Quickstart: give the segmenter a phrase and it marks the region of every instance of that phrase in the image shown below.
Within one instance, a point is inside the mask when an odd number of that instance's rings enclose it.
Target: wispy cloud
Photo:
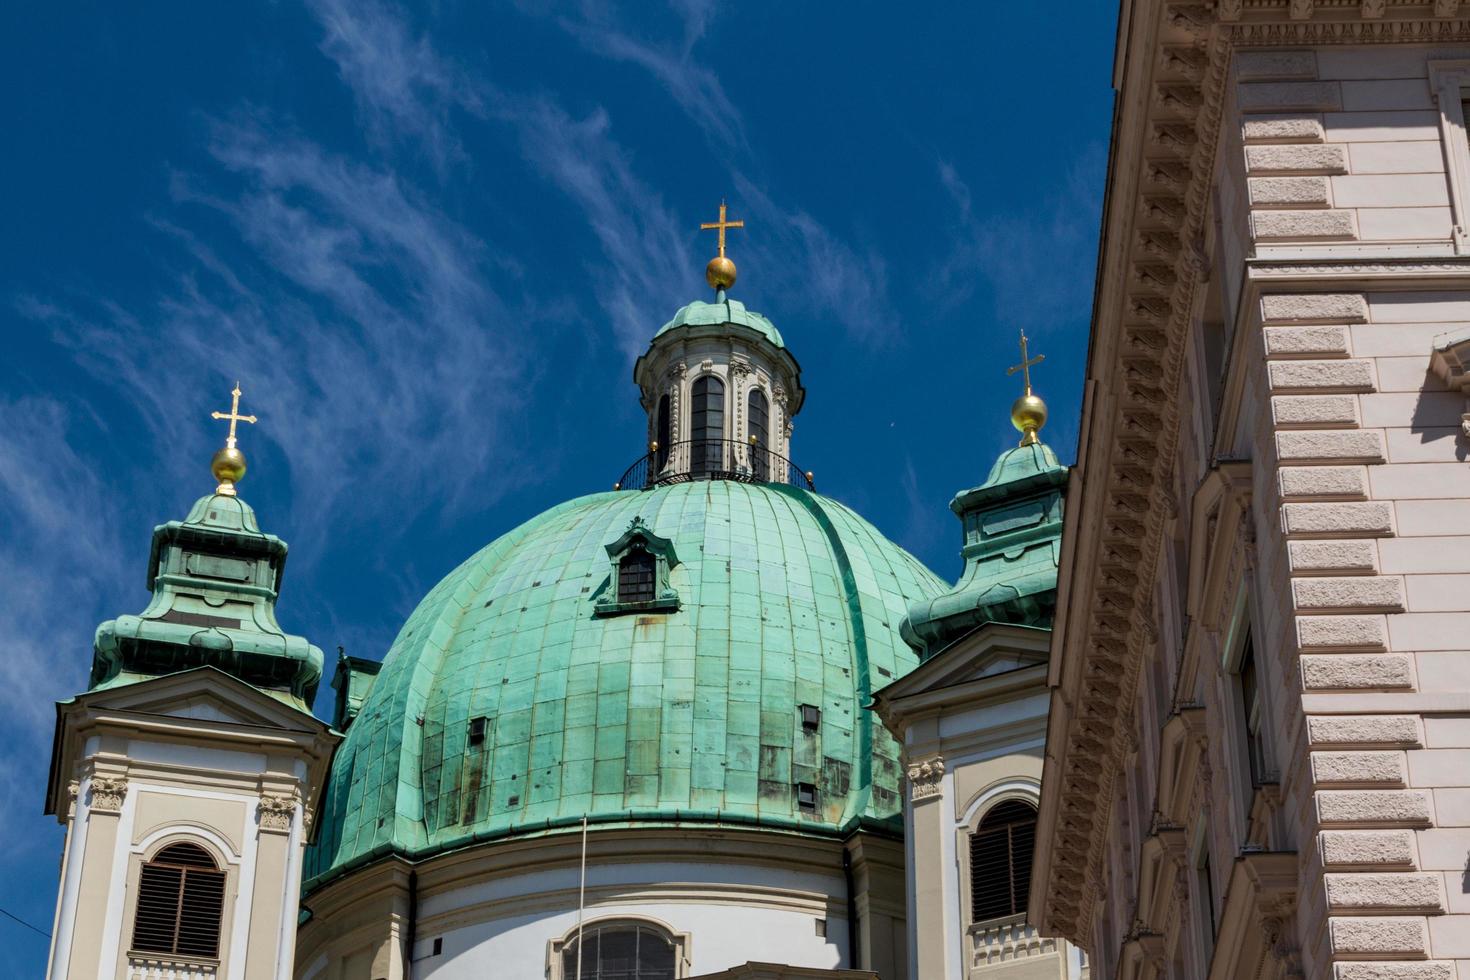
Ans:
[[[1030,215],[1006,214],[984,218],[975,215],[971,190],[949,162],[939,161],[939,180],[958,212],[952,247],[929,279],[927,291],[941,309],[950,309],[969,300],[981,283],[988,284],[994,297],[996,318],[1007,326],[1039,333],[1086,316],[1091,302],[1097,225],[1101,209],[1105,150],[1094,144],[1076,157],[1062,185]]]
[[[504,117],[514,125],[527,159],[581,208],[601,247],[602,259],[587,266],[587,282],[597,283],[596,296],[611,321],[619,346],[630,359],[642,351],[661,312],[666,314],[670,298],[682,295],[695,264],[688,249],[688,233],[660,195],[636,176],[626,153],[612,137],[608,113],[599,109],[583,119],[573,118],[551,100],[538,98],[503,105]]]
[[[6,665],[6,683],[0,686],[0,738],[8,750],[0,754],[0,833],[8,833],[12,821],[27,819],[37,812],[38,787],[43,786],[56,697],[79,688],[86,676],[92,629],[108,597],[117,595],[122,583],[136,583],[142,571],[122,568],[123,549],[117,537],[118,493],[102,483],[102,460],[84,458],[73,446],[75,407],[53,398],[0,399],[0,526],[6,528],[0,542],[0,637],[5,637],[0,652]]]
[[[408,137],[419,141],[441,171],[446,164],[463,157],[462,143],[451,126],[451,111],[457,108],[476,115],[484,111],[475,83],[453,63],[440,57],[425,35],[414,36],[405,20],[393,9],[373,0],[347,3],[342,0],[311,0],[310,8],[324,29],[320,50],[335,62],[342,78],[354,96],[371,135],[380,146]]]
[[[405,500],[434,500],[452,510],[470,490],[493,499],[497,487],[478,479],[493,458],[501,473],[512,473],[505,431],[519,405],[515,395],[527,358],[522,330],[511,331],[512,318],[486,281],[486,246],[386,170],[348,161],[256,114],[210,126],[209,151],[222,172],[174,179],[175,214],[154,227],[178,246],[166,271],[175,285],[146,310],[127,309],[112,303],[48,313],[59,339],[73,347],[82,363],[136,402],[161,445],[190,446],[206,438],[192,419],[182,422],[174,392],[154,382],[169,377],[246,381],[252,404],[265,421],[249,438],[278,442],[290,464],[298,527],[317,534],[330,513],[339,523],[381,518]],[[375,476],[393,482],[392,494],[361,493],[364,481]],[[193,225],[214,227],[209,246]],[[218,217],[234,235],[219,232]]]
[[[624,26],[611,9],[598,4],[584,4],[580,17],[560,17],[559,24],[588,50],[612,60],[634,64],[651,74],[719,151],[748,150],[740,113],[727,95],[715,71],[694,55],[694,46],[703,37],[715,12],[714,5],[706,0],[676,0],[672,4],[683,25],[678,43],[653,41],[636,35]]]

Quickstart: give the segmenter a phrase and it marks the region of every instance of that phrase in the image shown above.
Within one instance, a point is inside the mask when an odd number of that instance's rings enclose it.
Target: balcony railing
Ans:
[[[730,480],[755,483],[779,483],[814,490],[812,474],[802,470],[782,455],[764,447],[728,440],[692,440],[655,448],[628,467],[614,489],[650,489],[657,486],[694,480]]]
[[[1024,958],[1057,953],[1057,939],[1040,936],[1036,929],[1025,921],[1023,915],[974,923],[969,928],[972,970]]]
[[[135,953],[128,954],[128,965],[127,980],[217,980],[219,963],[205,960],[186,959],[166,954]]]

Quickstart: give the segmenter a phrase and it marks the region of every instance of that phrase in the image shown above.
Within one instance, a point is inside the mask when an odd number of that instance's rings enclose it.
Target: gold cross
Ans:
[[[1038,355],[1028,358],[1028,340],[1022,329],[1020,336],[1021,363],[1008,368],[1007,375],[1013,375],[1018,371],[1022,371],[1025,385],[1025,394],[1030,395],[1032,391],[1029,373],[1029,367],[1041,363],[1046,355]]]
[[[228,414],[215,411],[210,414],[212,418],[218,420],[228,419],[230,424],[226,444],[227,448],[236,449],[236,427],[238,422],[257,423],[257,418],[253,415],[242,415],[238,412],[241,394],[241,390],[237,380],[232,392],[232,407]]]
[[[719,211],[719,220],[714,223],[701,223],[701,230],[718,229],[718,255],[724,258],[726,249],[726,228],[744,228],[744,221],[726,221],[727,209],[726,202],[722,200]]]

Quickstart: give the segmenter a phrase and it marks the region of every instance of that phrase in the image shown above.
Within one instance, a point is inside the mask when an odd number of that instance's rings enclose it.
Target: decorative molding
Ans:
[[[915,802],[926,799],[938,797],[942,794],[942,783],[945,770],[945,765],[942,757],[936,756],[931,759],[910,765],[907,774],[911,789],[910,799]]]
[[[259,827],[262,832],[289,833],[298,802],[292,797],[266,794],[261,796],[259,803]]]
[[[125,778],[94,776],[91,781],[91,796],[90,809],[94,812],[117,813],[121,811],[126,794],[128,784]]]

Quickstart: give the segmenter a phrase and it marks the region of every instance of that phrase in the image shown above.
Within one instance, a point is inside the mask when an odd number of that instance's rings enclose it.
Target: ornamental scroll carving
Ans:
[[[271,795],[262,795],[259,804],[259,825],[261,830],[284,833],[290,830],[296,807],[295,798]]]
[[[945,769],[944,763],[941,757],[936,756],[932,759],[910,765],[907,774],[911,789],[911,801],[917,801],[939,796],[942,792],[942,781]]]
[[[91,782],[91,809],[95,811],[116,813],[121,811],[127,788],[127,782],[124,778],[94,777]]]

